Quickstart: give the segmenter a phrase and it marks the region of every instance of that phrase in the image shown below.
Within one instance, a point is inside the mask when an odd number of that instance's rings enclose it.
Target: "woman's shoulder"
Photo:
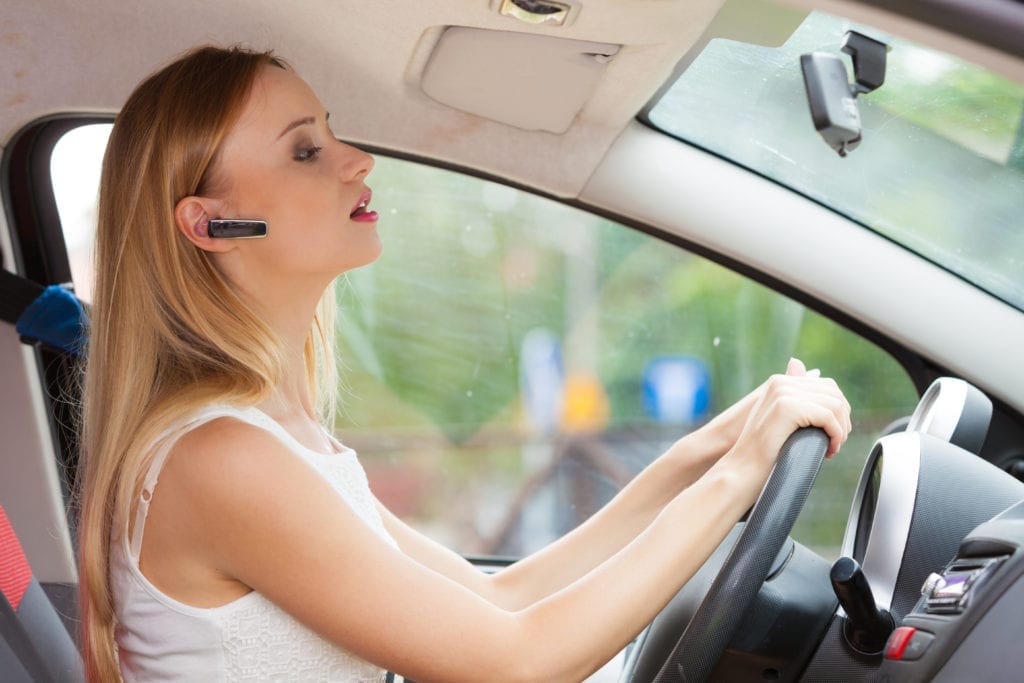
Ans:
[[[157,480],[152,480],[146,502],[145,543],[140,545],[139,565],[146,578],[161,591],[184,604],[208,607],[222,604],[239,596],[247,584],[239,578],[233,561],[247,552],[244,544],[258,543],[263,523],[257,510],[266,507],[266,501],[281,497],[281,488],[308,485],[307,472],[295,465],[301,464],[281,441],[242,414],[230,411],[202,411],[185,422],[168,450]],[[294,494],[287,502],[294,507],[300,500]]]
[[[160,484],[163,489],[173,488],[177,493],[194,500],[201,498],[209,505],[215,503],[234,505],[247,496],[261,495],[272,489],[300,482],[306,487],[328,483],[323,470],[326,465],[317,458],[311,458],[304,448],[275,421],[258,409],[217,406],[200,412],[169,447],[160,475]],[[348,462],[332,456],[331,462]]]
[[[254,465],[255,456],[268,455],[288,449],[260,420],[260,415],[251,409],[237,408],[229,406],[215,406],[199,411],[194,417],[191,425],[175,442],[170,450],[170,461],[182,459],[190,461],[190,471],[201,471],[205,466],[227,467],[238,461],[248,467]]]
[[[207,469],[212,467],[225,468],[245,453],[273,448],[272,440],[259,426],[252,409],[218,404],[186,409],[168,419],[145,448],[148,453],[142,484],[143,491],[151,495],[159,479],[163,490],[173,487],[173,482],[179,480],[191,485],[202,483]]]
[[[295,529],[314,529],[326,519],[338,519],[348,508],[337,505],[341,499],[336,488],[310,463],[271,431],[231,415],[222,415],[207,421],[184,434],[173,447],[162,472],[154,503],[171,502],[173,507],[165,527],[178,538],[187,538],[191,549],[208,566],[215,566],[250,585],[243,565],[251,570],[253,557],[259,556],[263,545],[285,544],[284,539]],[[361,520],[353,510],[352,520]]]
[[[265,500],[269,494],[300,482],[306,486],[318,476],[280,439],[257,423],[236,414],[225,413],[210,417],[181,435],[171,447],[159,476],[159,492],[155,502],[173,500],[198,532],[201,528],[215,536],[237,522],[239,510],[251,510],[253,500]]]

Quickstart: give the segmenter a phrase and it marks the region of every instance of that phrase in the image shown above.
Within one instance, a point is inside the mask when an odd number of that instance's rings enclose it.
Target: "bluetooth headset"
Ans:
[[[240,238],[261,238],[267,236],[267,222],[262,220],[242,219],[210,219],[208,223],[208,237],[213,238],[231,239]]]

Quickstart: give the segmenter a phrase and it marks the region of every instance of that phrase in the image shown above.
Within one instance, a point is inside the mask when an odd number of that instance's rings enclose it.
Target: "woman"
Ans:
[[[83,504],[80,539],[85,659],[91,680],[202,679],[379,680],[385,668],[418,680],[580,680],[613,656],[643,628],[697,569],[758,494],[783,442],[798,426],[824,427],[834,454],[850,432],[849,406],[833,381],[818,378],[796,362],[700,430],[680,440],[589,521],[553,545],[492,577],[404,525],[373,499],[355,455],[330,437],[316,416],[329,414],[333,379],[331,282],[342,272],[374,261],[381,249],[367,181],[373,158],[334,139],[325,109],[305,82],[270,54],[202,47],[187,54],[139,85],[116,120],[103,166],[97,250],[97,280],[85,383]],[[260,219],[269,226],[263,239],[224,239],[214,229],[222,219]]]

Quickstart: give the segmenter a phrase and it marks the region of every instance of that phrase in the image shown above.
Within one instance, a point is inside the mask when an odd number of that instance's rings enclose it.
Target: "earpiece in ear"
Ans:
[[[210,238],[228,239],[243,238],[261,238],[267,236],[267,221],[246,219],[210,219],[208,223],[207,233]]]

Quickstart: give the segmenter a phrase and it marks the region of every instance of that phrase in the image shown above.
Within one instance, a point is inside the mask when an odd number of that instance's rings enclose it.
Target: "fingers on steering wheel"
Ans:
[[[845,398],[831,380],[819,380],[815,386],[796,389],[789,387],[777,387],[776,401],[788,405],[797,417],[799,426],[817,426],[825,430],[829,437],[830,443],[826,457],[830,458],[838,452],[850,433],[852,426],[850,420],[849,405]]]
[[[801,390],[811,394],[834,412],[842,427],[843,434],[842,441],[846,439],[852,430],[851,407],[844,394],[832,378],[817,378],[810,375],[804,375],[803,377],[795,378]]]
[[[825,457],[829,459],[838,452],[848,436],[849,432],[846,426],[844,414],[838,402],[832,409],[820,404],[810,407],[811,425],[823,428],[829,437],[830,441]]]

